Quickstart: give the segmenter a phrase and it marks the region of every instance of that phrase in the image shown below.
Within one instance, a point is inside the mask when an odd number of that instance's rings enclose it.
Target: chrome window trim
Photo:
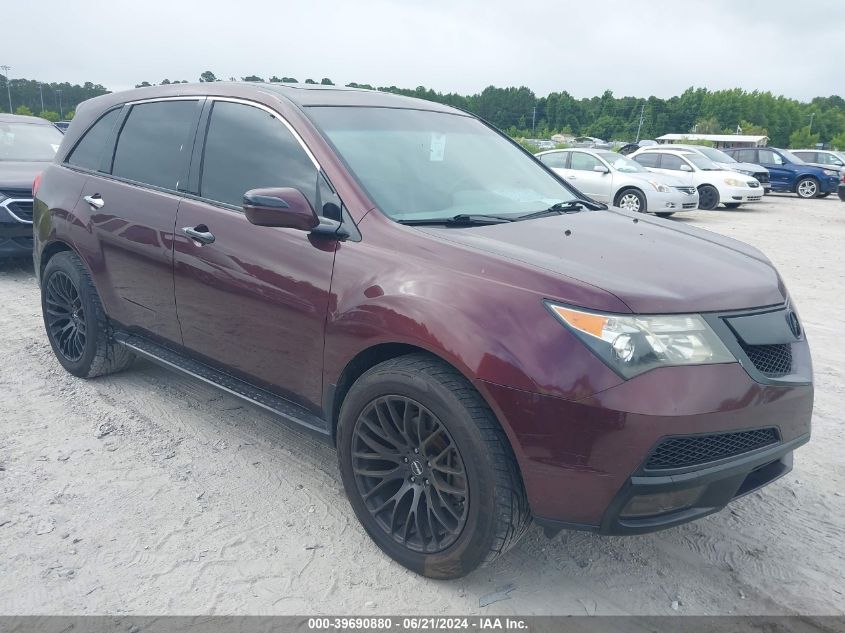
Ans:
[[[10,209],[8,205],[15,202],[26,202],[33,203],[33,198],[8,198],[0,202],[0,207],[3,207],[12,218],[18,222],[25,224],[33,224],[33,221],[24,219],[18,216]]]

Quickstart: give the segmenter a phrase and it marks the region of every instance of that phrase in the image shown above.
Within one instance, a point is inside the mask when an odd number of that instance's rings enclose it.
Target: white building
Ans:
[[[767,145],[769,138],[768,136],[731,134],[706,134],[689,133],[685,134],[667,134],[655,139],[662,144],[670,143],[683,143],[691,141],[708,141],[714,143],[715,147],[720,148],[743,147],[763,147]]]

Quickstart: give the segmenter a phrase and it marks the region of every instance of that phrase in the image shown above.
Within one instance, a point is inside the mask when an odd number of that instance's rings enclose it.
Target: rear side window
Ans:
[[[102,158],[106,149],[106,143],[119,117],[120,107],[110,111],[103,116],[89,129],[78,143],[66,161],[70,165],[92,170],[96,170],[100,168]]]
[[[567,153],[563,152],[555,152],[557,153],[544,154],[539,157],[542,162],[549,167],[554,168],[566,168],[567,157]]]
[[[241,207],[244,193],[251,189],[266,187],[291,187],[300,190],[316,209],[315,196],[317,181],[317,169],[296,139],[277,117],[262,109],[238,103],[220,101],[215,103],[211,113],[204,151],[200,181],[200,195],[205,198],[227,204]]]
[[[659,154],[654,152],[646,152],[632,158],[640,164],[646,167],[656,167],[658,163]]]
[[[685,161],[678,156],[670,154],[663,154],[661,160],[660,166],[662,169],[675,170],[681,171],[682,165],[686,165]]]
[[[133,106],[119,136],[115,152],[112,175],[167,189],[175,189],[191,147],[188,141],[197,112],[197,101],[178,100],[147,103]]]
[[[756,150],[750,149],[746,149],[742,150],[734,150],[733,157],[739,162],[757,163],[757,159]]]
[[[763,149],[758,150],[760,163],[763,164],[784,165],[784,162],[780,155],[777,154],[771,150]]]

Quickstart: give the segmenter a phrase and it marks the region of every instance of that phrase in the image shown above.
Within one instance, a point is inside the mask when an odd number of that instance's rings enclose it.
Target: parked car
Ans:
[[[585,136],[581,136],[575,138],[571,144],[572,147],[579,148],[604,149],[611,149],[611,144],[604,140],[595,137]]]
[[[832,193],[836,192],[840,178],[838,170],[810,165],[787,150],[770,147],[764,148],[732,148],[723,150],[740,162],[751,162],[759,164],[767,168],[770,174],[772,190],[778,192],[793,192],[802,198],[824,197]]]
[[[59,129],[63,134],[69,126],[70,122],[71,121],[59,121],[54,123],[55,127]]]
[[[699,193],[699,209],[713,210],[721,203],[727,208],[735,209],[744,203],[758,202],[762,199],[763,189],[760,183],[755,179],[721,167],[695,151],[663,148],[657,151],[652,148],[642,148],[629,157],[654,172],[683,177],[686,184],[696,187]]]
[[[841,201],[845,202],[845,176],[843,176],[843,181],[839,184],[838,189],[838,195]]]
[[[537,157],[555,172],[593,199],[635,212],[650,212],[662,217],[667,217],[678,211],[697,210],[699,196],[696,188],[681,178],[665,174],[655,174],[627,157],[607,150],[565,149],[538,153]]]
[[[35,177],[52,162],[63,137],[47,120],[36,117],[18,115],[0,114],[0,258],[27,257],[32,253],[32,216],[33,210],[32,187]]]
[[[811,150],[791,150],[791,153],[798,157],[807,163],[820,167],[839,171],[841,176],[845,176],[845,152],[841,152],[833,150],[821,150],[813,149]]]
[[[343,487],[362,526],[384,552],[413,571],[437,578],[457,578],[498,557],[519,540],[533,519],[551,535],[566,527],[608,534],[635,534],[674,526],[717,511],[734,499],[768,484],[791,470],[793,450],[809,440],[813,392],[810,352],[794,306],[773,264],[758,250],[733,239],[591,202],[505,135],[463,111],[429,101],[358,89],[216,82],[154,87],[97,97],[80,105],[58,153],[36,188],[34,269],[39,280],[46,334],[59,363],[74,376],[91,377],[125,369],[136,355],[198,378],[304,427],[337,446]]]
[[[688,144],[674,144],[669,145],[647,147],[645,151],[661,151],[665,149],[675,149],[695,152],[709,159],[725,170],[735,171],[754,178],[762,185],[765,193],[769,193],[771,188],[769,171],[760,165],[749,163],[740,163],[731,156],[718,149],[707,146]]]
[[[627,143],[622,145],[617,151],[621,154],[626,156],[631,154],[636,151],[642,147],[654,146],[659,144],[653,140],[644,139],[634,143]]]

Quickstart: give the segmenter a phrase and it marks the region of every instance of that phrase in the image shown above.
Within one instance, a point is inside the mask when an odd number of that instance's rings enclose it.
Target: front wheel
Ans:
[[[498,557],[517,542],[529,527],[531,518],[519,470],[509,442],[490,409],[469,382],[452,367],[427,354],[413,354],[386,361],[367,371],[353,384],[341,407],[338,432],[339,464],[344,487],[355,512],[368,534],[385,553],[412,571],[433,578],[458,578]]]
[[[803,199],[808,199],[816,197],[819,192],[819,183],[813,177],[808,177],[800,180],[796,185],[796,192],[799,197]]]
[[[698,189],[699,195],[699,209],[708,210],[714,209],[718,206],[720,199],[718,190],[712,185],[705,184],[700,186]]]
[[[621,191],[617,196],[615,206],[629,211],[638,212],[645,212],[647,209],[647,202],[644,195],[639,191],[635,189],[628,189]]]
[[[114,342],[111,336],[111,330],[98,295],[88,272],[77,255],[71,252],[60,252],[51,258],[45,267],[42,279],[42,313],[49,341],[58,361],[69,373],[81,377],[93,377],[121,371],[131,363],[133,356],[126,348]]]

